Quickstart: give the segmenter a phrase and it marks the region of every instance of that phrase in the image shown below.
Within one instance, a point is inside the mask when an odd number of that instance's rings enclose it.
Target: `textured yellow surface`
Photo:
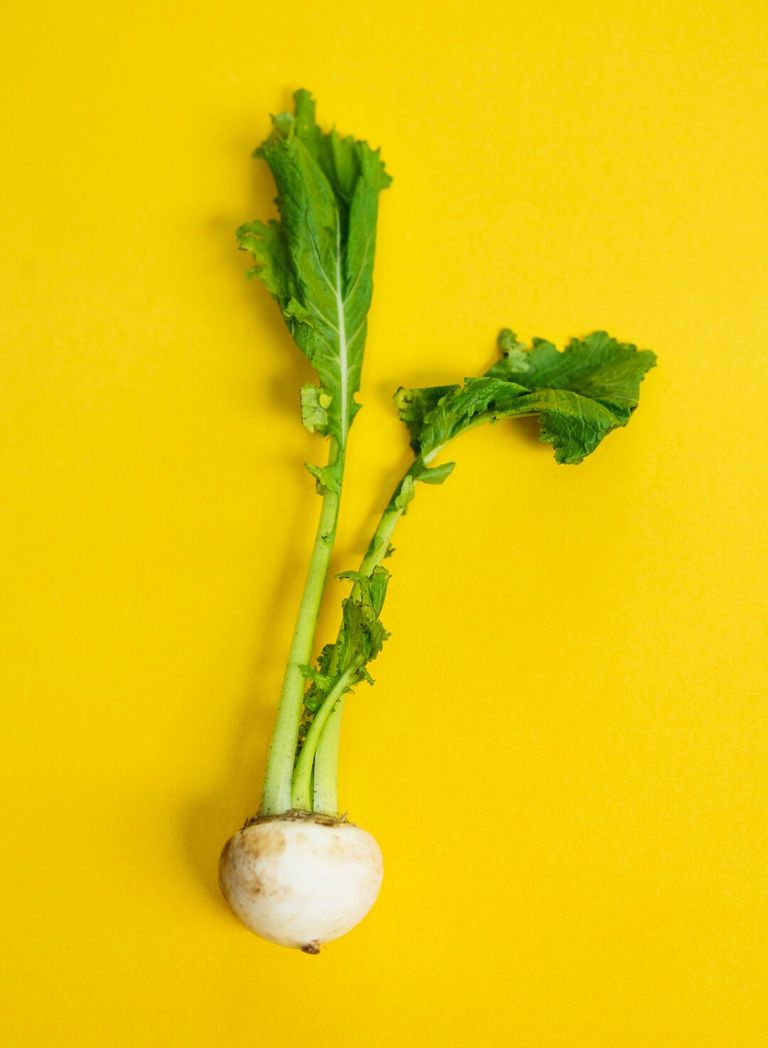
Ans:
[[[3,1044],[10,1047],[441,1046],[762,1046],[766,958],[765,478],[768,9],[760,0],[381,3],[30,3],[3,15],[1,221],[3,636]],[[457,449],[458,469],[443,489],[423,489],[400,531],[386,620],[393,637],[376,668],[377,686],[349,703],[342,767],[343,803],[379,839],[387,857],[384,893],[364,925],[314,959],[267,946],[238,927],[216,895],[215,866],[220,843],[256,805],[272,713],[318,501],[300,463],[324,453],[297,422],[296,387],[308,375],[263,289],[245,281],[232,230],[241,220],[270,213],[271,182],[248,154],[298,85],[317,93],[320,119],[379,143],[396,182],[383,198],[375,300],[336,566],[354,565],[376,509],[407,454],[388,399],[397,384],[452,380],[488,365],[499,326],[558,339],[602,327],[660,353],[636,418],[579,468],[556,467],[525,426],[475,432]]]

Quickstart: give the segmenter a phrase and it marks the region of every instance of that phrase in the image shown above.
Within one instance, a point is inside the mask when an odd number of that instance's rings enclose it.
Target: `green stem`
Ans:
[[[338,814],[338,759],[344,702],[343,693],[329,714],[317,746],[314,768],[314,810],[334,814]],[[359,568],[361,573],[370,575],[376,567],[382,564],[389,550],[392,535],[406,508],[397,507],[397,499],[409,477],[414,476],[421,465],[429,465],[442,448],[435,449],[423,457],[415,460],[397,484],[375,530]]]
[[[291,796],[292,808],[298,810],[313,811],[312,799],[313,773],[314,759],[318,744],[324,728],[337,703],[342,697],[362,664],[362,660],[356,660],[339,678],[316,713],[305,739],[294,771]],[[326,814],[336,814],[335,808]]]
[[[341,720],[345,697],[342,695],[329,715],[315,754],[312,807],[314,811],[334,815],[339,815],[337,780],[339,759]]]
[[[323,495],[319,521],[282,686],[276,722],[271,742],[260,810],[260,815],[278,815],[291,809],[291,788],[306,682],[300,666],[310,664],[321,602],[336,534],[345,456],[344,446],[331,439],[328,464],[336,472],[334,490],[326,489]]]

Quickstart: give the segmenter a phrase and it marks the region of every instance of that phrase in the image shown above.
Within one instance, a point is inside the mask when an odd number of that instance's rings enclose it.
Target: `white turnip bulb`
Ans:
[[[319,952],[320,945],[343,935],[361,921],[372,907],[379,893],[383,874],[382,853],[373,836],[350,822],[307,813],[288,813],[283,816],[257,819],[248,823],[228,840],[222,852],[219,871],[221,890],[234,913],[253,932],[271,942],[313,953]]]

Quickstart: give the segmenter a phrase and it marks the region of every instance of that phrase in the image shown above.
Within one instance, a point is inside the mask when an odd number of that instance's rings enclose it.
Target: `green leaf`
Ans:
[[[502,358],[480,378],[467,378],[462,385],[397,391],[396,402],[399,413],[409,430],[413,448],[423,459],[435,454],[444,444],[473,426],[509,417],[531,415],[539,418],[541,440],[553,445],[558,463],[578,463],[591,453],[611,430],[626,425],[639,400],[639,385],[646,372],[655,365],[655,354],[618,341],[599,331],[582,340],[573,338],[563,352],[544,340],[535,339],[530,349],[517,341],[513,333],[505,329],[498,338]]]
[[[293,338],[315,368],[328,401],[322,421],[311,411],[302,415],[318,432],[335,436],[342,445],[357,407],[353,397],[359,387],[372,283],[379,192],[391,183],[378,153],[361,141],[320,130],[315,120],[315,105],[309,93],[301,89],[294,94],[295,111],[274,116],[272,133],[255,153],[267,161],[277,186],[279,221],[246,223],[237,232],[239,247],[251,254],[254,264],[250,274],[260,278],[277,302]]]
[[[305,463],[305,467],[310,474],[315,478],[317,494],[324,495],[328,490],[340,495],[341,487],[341,476],[337,465],[316,466],[315,464]]]
[[[416,480],[425,483],[433,485],[439,485],[443,483],[452,472],[455,466],[455,462],[450,461],[435,467],[428,467],[422,460],[418,460],[411,472],[411,476]]]
[[[311,433],[316,432],[326,436],[329,432],[328,419],[328,409],[332,399],[322,388],[310,385],[306,385],[301,388],[301,410],[302,422]]]
[[[619,425],[625,425],[638,403],[640,382],[656,361],[655,354],[647,350],[639,350],[632,344],[621,343],[601,330],[583,339],[573,338],[563,352],[558,351],[552,343],[536,338],[527,352],[518,344],[510,351],[507,331],[503,331],[498,339],[503,358],[488,370],[487,374],[520,383],[533,390],[564,389],[604,406],[615,416]]]
[[[369,576],[359,572],[346,572],[339,575],[339,579],[350,579],[353,584],[349,595],[342,603],[342,625],[336,642],[324,647],[318,659],[316,669],[303,666],[304,675],[312,682],[305,696],[305,706],[311,715],[318,710],[340,677],[350,669],[355,669],[349,686],[363,681],[373,683],[366,666],[377,656],[388,636],[380,618],[390,576],[385,568],[378,565]]]
[[[394,397],[396,408],[401,419],[407,425],[411,438],[411,444],[414,450],[418,452],[420,435],[426,417],[434,408],[442,397],[459,387],[453,386],[436,386],[434,387],[412,388],[399,387]]]

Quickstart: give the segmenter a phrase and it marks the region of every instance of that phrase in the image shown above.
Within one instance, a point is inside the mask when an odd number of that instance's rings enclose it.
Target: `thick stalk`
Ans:
[[[360,667],[362,660],[357,660],[339,678],[316,713],[305,739],[294,772],[291,797],[293,810],[312,810],[312,784],[314,759],[318,743],[328,719]],[[335,808],[326,814],[336,814]]]
[[[300,604],[282,686],[277,716],[271,742],[260,810],[261,815],[277,815],[291,809],[291,788],[306,682],[300,666],[310,664],[321,602],[336,534],[344,466],[344,447],[332,439],[329,454],[329,465],[336,473],[335,491],[327,489],[323,495],[321,511],[307,576]]]
[[[334,814],[338,813],[338,760],[344,700],[343,693],[329,714],[317,746],[314,767],[314,810]],[[417,459],[399,481],[378,523],[359,568],[361,573],[370,575],[376,567],[382,564],[388,552],[392,535],[406,509],[397,507],[397,499],[409,477],[417,473],[420,465],[429,465],[442,448],[437,448],[421,459]]]
[[[339,761],[341,722],[344,696],[341,696],[330,713],[316,750],[314,764],[312,807],[313,811],[335,816],[339,814],[337,778],[337,772]]]

